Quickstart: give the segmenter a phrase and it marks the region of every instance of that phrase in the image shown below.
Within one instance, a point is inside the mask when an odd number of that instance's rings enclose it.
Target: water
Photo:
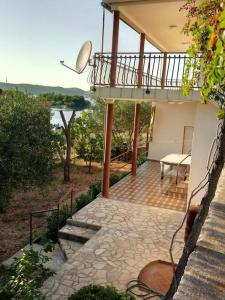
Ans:
[[[51,124],[56,125],[62,126],[63,124],[59,111],[60,110],[56,108],[52,108],[51,111]],[[72,114],[72,110],[70,109],[63,109],[62,108],[67,124]],[[81,115],[82,111],[76,111],[76,117],[79,117]]]

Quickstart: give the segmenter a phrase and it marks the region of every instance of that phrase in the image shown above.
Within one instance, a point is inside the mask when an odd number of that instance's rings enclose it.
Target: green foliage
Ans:
[[[14,262],[7,268],[2,273],[0,279],[0,300],[44,300],[45,298],[41,293],[39,289],[44,281],[45,280],[54,273],[53,271],[43,265],[50,259],[41,252],[39,253],[35,251],[31,250],[23,250],[22,258],[16,258]]]
[[[67,108],[80,111],[81,110],[88,108],[90,106],[90,102],[87,100],[85,100],[83,96],[72,96],[59,94],[51,93],[48,93],[40,95],[40,98],[42,98],[46,100],[51,103],[51,106],[59,108]]]
[[[121,178],[122,177],[116,174],[111,174],[110,179],[110,186],[111,186],[118,182]]]
[[[33,97],[29,97],[21,92],[3,92],[0,96],[0,166],[1,170],[0,175],[0,211],[3,210],[10,196],[10,192],[12,188],[21,187],[25,188],[29,186],[40,186],[49,182],[52,176],[53,154],[52,135],[50,121],[50,111],[49,106]]]
[[[83,158],[86,162],[90,159],[90,155],[96,161],[101,161],[102,157],[103,134],[103,121],[96,119],[92,109],[89,110],[82,113],[80,117],[75,120],[74,125],[72,131],[72,137],[74,141],[75,139],[74,148],[79,158]]]
[[[147,157],[144,155],[139,155],[137,159],[137,166],[139,166],[143,164],[143,163],[147,161]]]
[[[104,137],[104,115],[105,107],[104,102],[98,99],[88,112],[83,112],[80,117],[75,120],[72,133],[73,139],[75,140],[74,147],[79,157],[87,161],[89,160],[91,153],[94,160],[98,161],[102,161],[102,148]],[[112,156],[118,155],[123,152],[127,151],[131,146],[133,130],[133,123],[135,108],[134,102],[126,101],[115,101],[114,108],[113,130],[112,147]],[[147,130],[150,120],[151,105],[148,103],[143,103],[141,106],[141,111],[140,132],[139,136],[142,141],[143,135]],[[93,133],[95,137],[93,140]]]
[[[115,287],[111,286],[104,286],[90,285],[82,288],[69,297],[68,300],[118,300],[134,300],[135,298],[127,293],[125,292],[119,292]]]
[[[48,238],[55,242],[57,239],[57,234],[58,230],[57,225],[57,211],[55,211],[48,217],[47,222],[47,234],[46,232],[47,238]],[[70,210],[67,204],[66,204],[62,206],[59,212],[59,228],[61,228],[66,224],[66,220],[70,217]]]
[[[206,0],[200,1],[200,3],[193,0],[188,0],[182,8],[187,11],[187,21],[184,28],[184,33],[192,37],[193,42],[188,51],[190,57],[187,61],[183,81],[183,91],[185,95],[188,95],[193,87],[199,79],[203,79],[203,85],[201,89],[201,96],[204,103],[209,99],[218,103],[220,110],[217,114],[219,118],[222,118],[224,114],[225,92],[225,8],[223,0],[212,0],[210,1]]]
[[[80,210],[82,208],[87,205],[94,200],[93,199],[93,198],[91,194],[87,193],[88,194],[83,194],[79,196],[79,197],[75,199],[75,205],[76,211]]]
[[[89,190],[90,196],[91,194],[92,199],[95,199],[97,196],[101,191],[101,181],[98,182],[94,184],[90,185]]]

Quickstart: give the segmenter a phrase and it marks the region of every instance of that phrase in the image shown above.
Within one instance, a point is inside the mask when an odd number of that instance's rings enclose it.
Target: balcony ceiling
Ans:
[[[185,11],[178,11],[184,5],[186,1],[182,0],[111,0],[103,0],[103,4],[110,10],[119,10],[121,19],[138,32],[144,32],[146,35],[146,39],[162,51],[171,52],[185,52],[190,44],[190,38],[185,36],[182,31],[185,21]]]

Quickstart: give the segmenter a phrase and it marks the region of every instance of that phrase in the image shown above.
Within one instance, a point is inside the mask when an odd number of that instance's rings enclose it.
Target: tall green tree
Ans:
[[[16,91],[3,92],[0,96],[0,210],[3,210],[10,196],[10,193],[13,188],[35,186],[40,186],[46,184],[52,178],[53,154],[52,134],[50,122],[50,110],[49,105],[39,99],[25,95],[24,93]]]

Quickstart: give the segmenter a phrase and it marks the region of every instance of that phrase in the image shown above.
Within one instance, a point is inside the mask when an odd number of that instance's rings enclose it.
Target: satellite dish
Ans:
[[[76,61],[76,65],[75,69],[78,74],[81,74],[83,72],[87,65],[89,61],[92,49],[92,45],[91,41],[86,41],[82,46],[80,50]]]
[[[80,74],[83,72],[87,65],[89,61],[92,49],[92,45],[91,41],[87,40],[82,46],[79,52],[75,65],[75,69],[72,68],[64,64],[64,60],[62,60],[60,61],[61,65],[62,65],[75,72],[79,74]]]

